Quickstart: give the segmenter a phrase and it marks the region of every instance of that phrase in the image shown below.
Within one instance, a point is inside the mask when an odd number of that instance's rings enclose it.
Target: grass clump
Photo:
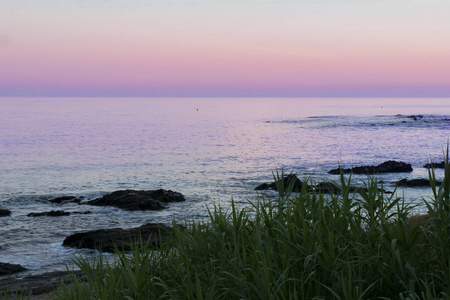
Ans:
[[[232,200],[230,210],[215,205],[209,212],[209,220],[186,223],[187,230],[182,230],[176,225],[169,242],[156,251],[151,249],[142,241],[134,246],[132,253],[117,252],[113,263],[105,263],[101,256],[94,262],[79,257],[77,263],[87,276],[83,284],[75,279],[69,290],[65,287],[58,297],[62,299],[421,299],[449,298],[450,267],[450,198],[450,168],[447,157],[444,182],[438,189],[435,184],[434,171],[430,169],[430,178],[435,194],[434,199],[425,202],[428,210],[426,215],[411,217],[414,207],[394,193],[386,195],[375,178],[369,178],[363,188],[350,192],[351,177],[346,180],[342,174],[338,192],[330,195],[315,191],[308,191],[305,183],[299,193],[291,194],[292,187],[285,188],[281,180],[277,199],[267,199],[261,196],[246,208],[238,209]],[[274,175],[279,182],[284,175]]]

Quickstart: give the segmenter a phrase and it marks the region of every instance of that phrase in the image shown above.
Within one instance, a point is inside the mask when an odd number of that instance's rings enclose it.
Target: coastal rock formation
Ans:
[[[78,212],[72,212],[72,213],[64,211],[57,211],[53,210],[48,212],[32,213],[30,213],[26,216],[32,217],[45,216],[50,216],[54,217],[61,216],[67,216],[71,214],[90,214],[91,212],[92,211]]]
[[[443,161],[439,163],[433,163],[435,162],[428,163],[423,166],[425,168],[443,168],[441,169],[445,168],[445,161]]]
[[[427,179],[410,179],[412,180],[404,179],[399,180],[401,181],[396,182],[396,185],[404,187],[430,187],[430,181]],[[436,184],[439,185],[442,183],[436,180]]]
[[[295,174],[290,174],[279,180],[271,183],[265,183],[261,184],[254,188],[256,190],[277,190],[277,183],[281,184],[281,180],[283,179],[284,189],[288,189],[289,185],[293,184],[292,192],[301,192],[302,187],[304,183],[300,180],[298,178]],[[317,192],[330,194],[331,193],[340,193],[340,187],[332,182],[320,182],[314,185],[307,185],[305,189],[309,192],[315,191]],[[356,188],[353,187],[350,189],[355,192]]]
[[[0,209],[0,217],[4,217],[9,216],[11,215],[11,211],[6,209]]]
[[[28,299],[28,295],[40,295],[51,292],[57,289],[62,283],[66,284],[70,284],[73,277],[74,276],[79,279],[83,279],[84,274],[80,271],[74,271],[69,273],[66,271],[57,271],[55,272],[50,272],[37,275],[31,275],[19,278],[14,278],[8,277],[0,279],[0,295],[4,296],[10,294],[12,299],[16,299],[18,298],[13,296],[16,294],[21,295],[26,295],[23,299]],[[46,297],[38,299],[51,299]],[[21,296],[17,299],[22,299]]]
[[[292,183],[293,185],[292,191],[295,192],[300,192],[302,187],[302,183],[297,177],[295,174],[290,174],[279,180],[271,183],[265,183],[261,184],[254,188],[254,190],[278,190],[277,187],[277,183],[280,184],[282,180],[283,182],[284,189],[287,189]]]
[[[0,262],[0,276],[13,274],[18,272],[25,271],[26,269],[20,265],[16,264],[14,264],[4,263]]]
[[[111,229],[104,229],[78,233],[69,236],[64,240],[63,245],[78,248],[82,248],[97,249],[106,252],[114,252],[115,248],[126,251],[131,250],[130,246],[130,242],[137,241],[141,238],[144,243],[148,241],[150,246],[157,247],[160,242],[166,242],[168,239],[168,235],[174,228],[161,224],[153,223],[149,223],[136,228],[126,229],[117,228]]]
[[[181,193],[160,189],[158,190],[141,191],[133,190],[120,190],[96,199],[86,202],[80,204],[85,204],[99,206],[111,206],[130,211],[145,210],[160,210],[165,208],[160,202],[178,202],[185,201],[184,197]]]
[[[63,197],[58,197],[48,201],[59,204],[66,203],[80,203],[81,201],[84,197],[66,196],[61,196]]]
[[[403,162],[399,162],[390,160],[383,163],[377,166],[364,166],[354,167],[350,169],[345,169],[339,168],[330,170],[329,173],[332,174],[340,174],[341,170],[345,174],[349,173],[358,174],[364,174],[387,173],[410,172],[414,171],[413,170],[410,164]]]

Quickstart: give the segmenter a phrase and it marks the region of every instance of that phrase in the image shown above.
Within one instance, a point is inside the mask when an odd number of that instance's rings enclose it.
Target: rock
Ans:
[[[341,188],[335,184],[331,182],[319,182],[313,187],[308,187],[308,190],[310,190],[314,188],[317,192],[328,194],[337,194],[341,193]],[[352,187],[351,186],[351,191],[355,191],[357,189]]]
[[[68,273],[67,271],[57,271],[55,272],[50,272],[37,275],[31,275],[20,278],[14,278],[8,277],[0,279],[0,295],[4,296],[11,293],[11,299],[22,299],[22,297],[14,297],[15,294],[24,296],[23,299],[28,299],[28,295],[39,295],[51,292],[57,289],[62,283],[66,284],[70,284],[73,276],[81,280],[84,275],[81,271],[76,271]],[[38,298],[41,299],[48,299],[46,298]]]
[[[284,189],[287,189],[289,185],[293,184],[292,192],[300,192],[302,187],[302,183],[297,177],[295,174],[290,174],[279,180],[268,184],[269,183],[264,183],[260,185],[256,186],[254,190],[278,190],[277,187],[277,183],[283,180],[284,185]]]
[[[16,264],[14,264],[4,263],[0,262],[0,276],[13,274],[16,273],[23,271],[27,270],[26,269],[20,265]]]
[[[48,212],[34,213],[30,213],[26,216],[32,217],[45,216],[50,216],[54,217],[61,216],[67,216],[71,214],[70,212],[62,211],[55,211],[53,210]],[[87,211],[83,212],[72,212],[72,214],[89,214],[92,212],[90,211]]]
[[[115,248],[126,251],[131,251],[130,242],[137,241],[141,238],[144,243],[148,241],[150,246],[157,247],[160,241],[165,242],[168,240],[168,233],[172,232],[172,228],[161,224],[153,223],[149,223],[136,228],[126,229],[115,228],[113,229],[104,229],[78,233],[69,236],[64,240],[63,245],[78,248],[82,248],[97,249],[106,252],[114,252]]]
[[[377,166],[362,166],[356,167],[349,169],[345,169],[339,168],[330,170],[329,173],[332,174],[340,174],[341,170],[342,170],[344,174],[348,173],[359,174],[364,174],[387,173],[410,172],[414,171],[413,170],[410,164],[394,161],[390,160],[392,161],[387,161]]]
[[[11,211],[6,209],[0,209],[0,217],[4,217],[9,216],[11,215]]]
[[[58,197],[48,201],[59,204],[64,203],[80,203],[81,201],[84,197],[66,196],[61,196],[63,197]]]
[[[26,216],[32,217],[43,216],[54,216],[52,217],[61,216],[66,216],[71,214],[69,212],[61,211],[57,211],[53,210],[48,212],[34,213],[30,213]]]
[[[181,193],[160,189],[158,190],[141,191],[133,190],[120,190],[93,200],[81,203],[81,204],[85,204],[99,206],[111,206],[130,211],[145,210],[160,210],[166,208],[160,202],[176,202],[185,201],[184,197]]]
[[[396,182],[396,185],[404,187],[430,187],[430,181],[427,179],[410,179],[412,180],[404,179],[399,180],[401,181]],[[442,183],[436,180],[436,184],[439,185]]]
[[[439,163],[433,163],[435,162],[428,163],[423,166],[425,168],[445,168],[445,161],[443,161]]]
[[[406,118],[414,119],[412,120],[416,121],[419,119],[421,119],[425,116],[421,115],[411,115]]]

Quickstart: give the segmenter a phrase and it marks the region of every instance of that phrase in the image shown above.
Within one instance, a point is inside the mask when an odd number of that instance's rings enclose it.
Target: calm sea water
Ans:
[[[0,208],[12,210],[11,217],[0,218],[0,261],[20,264],[36,272],[55,270],[69,264],[77,251],[61,246],[63,239],[72,233],[101,228],[132,227],[148,222],[170,223],[173,218],[180,220],[206,217],[206,206],[217,204],[228,207],[232,198],[241,205],[256,198],[254,186],[272,180],[272,171],[283,168],[286,172],[295,171],[301,178],[310,177],[316,180],[337,179],[326,172],[340,165],[346,167],[381,163],[387,160],[400,160],[413,164],[414,173],[380,175],[389,190],[396,180],[404,178],[427,178],[427,170],[421,167],[430,159],[441,161],[450,133],[450,99],[299,99],[253,98],[154,99],[94,98],[90,99],[0,98]],[[163,211],[125,212],[118,209],[71,205],[59,206],[47,200],[64,195],[84,196],[89,199],[120,189],[154,189],[158,188],[171,189],[186,195],[187,202],[170,204],[170,208]],[[68,211],[93,211],[88,215],[75,215],[59,217],[27,217],[28,213],[62,209]],[[422,188],[398,190],[410,200],[421,204],[421,197],[430,197],[430,190]],[[355,183],[361,182],[366,176],[354,176]],[[415,121],[410,115],[423,115]]]

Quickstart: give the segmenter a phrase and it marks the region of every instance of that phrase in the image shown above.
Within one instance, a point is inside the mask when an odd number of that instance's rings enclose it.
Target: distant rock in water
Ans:
[[[116,229],[103,229],[74,234],[69,236],[64,240],[63,245],[78,248],[82,248],[97,249],[106,252],[114,252],[115,248],[126,251],[132,250],[129,242],[138,241],[142,238],[143,243],[149,242],[149,245],[153,247],[158,247],[159,243],[168,241],[168,236],[173,230],[173,228],[162,224],[153,223],[149,223],[136,228],[126,229],[114,228]]]
[[[439,163],[433,163],[435,162],[428,163],[423,166],[425,168],[445,168],[445,161],[443,161]]]
[[[77,203],[81,202],[81,200],[85,197],[67,196],[61,196],[63,197],[58,197],[48,201],[59,204],[64,203]]]
[[[71,214],[90,214],[91,212],[92,211],[78,212],[72,212],[72,213],[64,211],[57,211],[53,210],[48,212],[32,213],[30,213],[26,216],[32,217],[47,216],[57,217],[60,216],[67,216]]]
[[[11,215],[11,211],[6,209],[0,209],[0,217],[6,217]]]
[[[111,206],[130,211],[147,210],[159,210],[167,208],[160,203],[163,202],[178,202],[185,201],[184,197],[181,193],[160,189],[158,190],[139,191],[135,190],[120,190],[96,199],[87,202],[83,202],[80,204],[85,204],[97,206]]]
[[[430,181],[427,179],[412,179],[410,180],[406,179],[402,179],[399,181],[395,183],[399,186],[406,187],[430,187]],[[436,184],[439,185],[443,182],[436,181]]]
[[[13,274],[16,273],[23,271],[27,270],[26,269],[20,265],[16,264],[14,264],[4,263],[0,262],[0,276]]]
[[[345,169],[339,168],[330,170],[329,173],[332,174],[340,174],[341,170],[345,174],[349,173],[358,174],[365,174],[388,173],[413,172],[413,170],[410,164],[394,161],[390,160],[392,161],[387,161],[377,166],[364,166],[354,167],[350,169]]]
[[[292,183],[293,185],[292,192],[300,192],[302,188],[302,183],[295,174],[290,174],[279,180],[271,183],[265,183],[261,184],[254,188],[254,190],[278,190],[277,187],[277,183],[280,184],[282,180],[283,182],[284,189],[287,189]]]

